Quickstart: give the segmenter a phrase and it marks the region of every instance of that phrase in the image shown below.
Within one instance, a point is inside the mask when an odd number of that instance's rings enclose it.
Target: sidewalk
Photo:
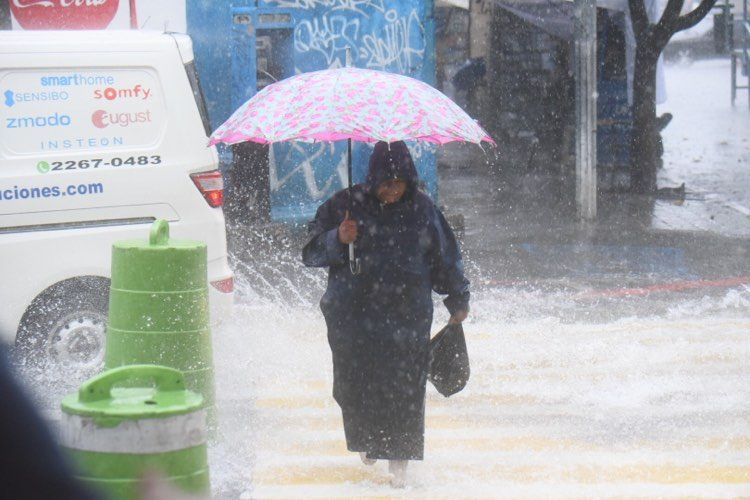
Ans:
[[[573,176],[560,177],[530,172],[519,176],[490,173],[483,151],[472,145],[449,145],[440,151],[440,202],[449,214],[462,214],[465,221],[464,250],[481,269],[481,274],[500,281],[518,278],[552,278],[571,277],[590,280],[624,278],[639,284],[668,279],[696,279],[748,275],[750,252],[750,114],[742,100],[734,109],[729,104],[729,60],[710,60],[667,67],[668,101],[659,112],[671,111],[676,117],[664,132],[664,167],[659,173],[659,187],[673,187],[686,183],[686,199],[659,200],[649,196],[615,193],[599,193],[597,221],[589,224],[578,223],[575,211]]]

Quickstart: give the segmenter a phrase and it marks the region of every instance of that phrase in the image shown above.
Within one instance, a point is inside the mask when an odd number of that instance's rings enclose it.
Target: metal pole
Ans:
[[[353,205],[351,189],[353,185],[352,164],[352,139],[347,139],[347,172],[349,193],[348,196],[348,202],[349,214],[351,217]],[[361,271],[361,264],[360,259],[355,257],[355,246],[353,242],[348,245],[349,264],[350,270],[353,275],[358,275]],[[351,58],[351,51],[349,46],[346,49],[345,63],[346,67],[351,67],[352,63]]]
[[[583,220],[592,220],[596,218],[597,207],[596,146],[596,123],[597,119],[596,106],[596,0],[574,0],[574,47],[576,126],[576,200],[578,217]]]
[[[348,181],[349,194],[348,195],[348,211],[350,217],[352,214],[353,204],[351,188],[353,184],[352,181],[352,139],[347,139],[347,159]],[[359,274],[361,269],[360,259],[355,257],[355,247],[354,243],[349,243],[348,247],[349,263],[350,270],[353,275]]]
[[[750,20],[748,17],[748,0],[743,0],[743,52],[742,56],[744,61],[744,66],[747,77],[747,82],[746,86],[748,91],[748,105],[750,108],[750,59],[749,55],[750,35]]]

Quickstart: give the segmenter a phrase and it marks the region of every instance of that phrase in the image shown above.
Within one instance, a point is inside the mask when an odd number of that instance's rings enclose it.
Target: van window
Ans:
[[[146,68],[119,69],[107,68],[74,69],[70,68],[45,68],[29,70],[0,70],[0,126],[2,130],[0,145],[2,151],[14,154],[60,153],[83,150],[92,151],[153,146],[161,139],[166,116],[163,96],[156,73]]]
[[[200,114],[206,135],[206,136],[210,136],[212,131],[211,129],[210,122],[204,96],[194,61],[185,64],[185,69],[190,83],[194,98]]]

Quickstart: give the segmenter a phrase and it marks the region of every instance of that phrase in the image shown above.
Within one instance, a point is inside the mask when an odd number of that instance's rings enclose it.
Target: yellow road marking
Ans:
[[[461,394],[448,401],[443,397],[429,392],[428,397],[428,404],[439,406],[453,406],[455,401],[459,400],[462,406],[478,404],[483,407],[501,405],[525,405],[538,404],[544,400],[533,396],[505,393],[473,393]],[[255,406],[260,409],[320,409],[337,407],[335,400],[327,393],[315,395],[305,395],[285,397],[263,397],[256,400]]]
[[[569,483],[597,484],[603,483],[678,484],[737,484],[750,483],[750,466],[698,465],[694,466],[672,465],[635,465],[604,467],[600,466],[577,466],[570,468],[565,468],[555,465],[549,467],[535,466],[514,467],[497,464],[489,467],[473,466],[451,466],[447,474],[459,477],[471,477],[472,481],[526,483],[558,481]],[[387,484],[388,477],[383,470],[362,465],[332,466],[309,466],[289,465],[257,469],[254,476],[258,484],[290,485],[331,484],[367,482],[378,484]]]
[[[610,449],[599,444],[563,438],[536,436],[516,436],[473,438],[461,438],[431,437],[427,435],[425,442],[426,454],[431,455],[440,450],[450,450],[459,448],[463,451],[497,452],[518,451],[528,451],[532,452],[549,451],[584,452],[589,451],[606,451]],[[651,450],[670,451],[704,450],[719,449],[742,451],[750,451],[750,436],[729,439],[715,438],[700,440],[661,442],[643,442],[635,445],[627,451],[642,450],[646,453]],[[342,428],[340,437],[298,442],[293,444],[287,443],[279,443],[284,454],[288,456],[348,456],[353,454],[346,449]]]
[[[427,436],[425,443],[425,450],[428,455],[433,454],[438,450],[450,450],[459,448],[463,451],[492,451],[501,452],[515,450],[527,450],[532,451],[555,450],[580,451],[600,450],[600,447],[567,439],[558,439],[533,436],[458,439],[444,438],[431,438]],[[342,429],[341,438],[300,442],[282,447],[286,456],[354,456],[346,447]]]
[[[302,396],[266,398],[259,398],[255,403],[256,407],[264,409],[286,409],[309,408],[319,409],[331,407],[335,405],[335,401],[329,396]]]
[[[290,465],[292,466],[277,466],[255,472],[253,478],[258,485],[289,485],[316,484],[359,483],[367,481],[375,484],[384,485],[389,484],[389,477],[382,471],[378,469],[361,465],[324,467],[320,466],[310,466],[306,467]]]
[[[625,481],[636,482],[669,484],[688,483],[722,483],[727,484],[750,483],[750,466],[735,466],[701,465],[694,466],[674,465],[651,466],[645,465],[633,465],[631,466],[620,466],[609,468],[593,467],[577,467],[570,475],[575,481],[584,483],[619,482]]]

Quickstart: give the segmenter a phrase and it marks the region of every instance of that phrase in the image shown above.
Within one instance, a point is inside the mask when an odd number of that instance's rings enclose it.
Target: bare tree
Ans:
[[[672,36],[676,33],[694,26],[708,14],[715,4],[717,0],[702,0],[698,7],[686,14],[680,16],[685,0],[669,0],[660,19],[655,25],[649,21],[644,0],[628,0],[632,24],[636,40],[636,49],[633,88],[633,124],[630,154],[631,168],[631,190],[638,192],[651,192],[656,190],[656,171],[661,153],[658,146],[660,133],[657,129],[656,106],[656,70],[658,58]]]

